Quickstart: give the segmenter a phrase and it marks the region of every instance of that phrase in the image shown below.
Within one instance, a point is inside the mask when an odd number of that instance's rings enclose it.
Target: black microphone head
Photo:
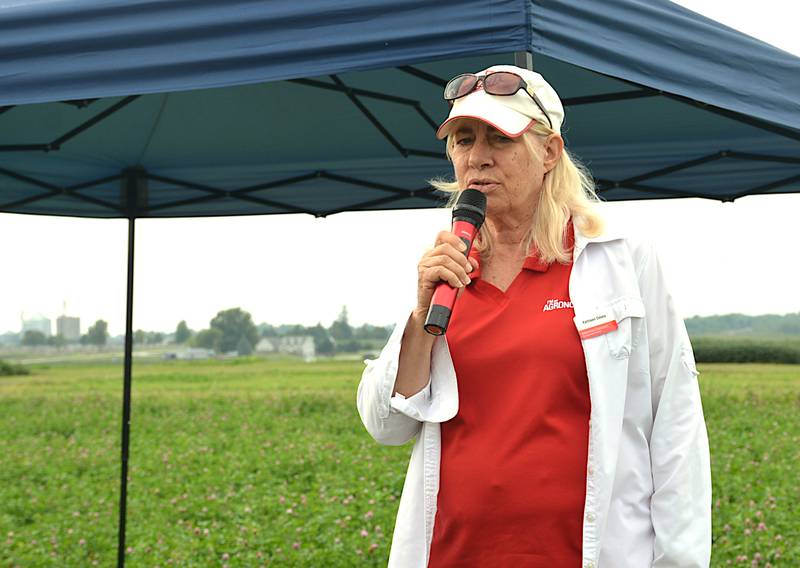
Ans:
[[[478,227],[482,225],[485,219],[486,206],[487,202],[486,195],[475,189],[464,189],[459,197],[453,209],[453,220],[462,219],[467,220],[473,223]]]

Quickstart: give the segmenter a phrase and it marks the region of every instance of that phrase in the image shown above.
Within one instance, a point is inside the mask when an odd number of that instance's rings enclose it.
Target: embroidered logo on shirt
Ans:
[[[555,299],[548,299],[543,308],[543,312],[553,310],[569,308],[573,308],[573,305],[571,301],[567,301]]]

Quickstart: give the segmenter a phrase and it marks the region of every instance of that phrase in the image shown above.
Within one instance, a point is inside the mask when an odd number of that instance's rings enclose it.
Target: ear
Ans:
[[[549,136],[544,143],[543,147],[544,151],[543,164],[546,173],[552,170],[555,166],[560,158],[564,148],[564,143],[563,138],[559,135],[554,133]]]

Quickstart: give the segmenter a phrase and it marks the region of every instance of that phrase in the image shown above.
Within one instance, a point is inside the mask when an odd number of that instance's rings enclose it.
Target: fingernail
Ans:
[[[463,241],[459,241],[459,250],[464,251],[466,250],[467,246]]]
[[[466,269],[467,272],[471,272],[473,270],[473,266],[468,261]]]
[[[468,275],[467,278],[466,283],[468,286],[471,282],[471,280]]]

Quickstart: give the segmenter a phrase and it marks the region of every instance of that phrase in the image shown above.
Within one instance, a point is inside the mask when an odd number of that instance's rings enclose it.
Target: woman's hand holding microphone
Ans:
[[[423,255],[418,265],[417,305],[407,322],[402,339],[394,392],[407,397],[417,393],[426,386],[430,377],[431,352],[436,336],[444,334],[447,328],[457,292],[470,283],[469,273],[474,270],[468,252],[485,218],[486,196],[474,188],[462,191],[453,209],[452,231],[443,231],[438,234],[434,247]],[[439,286],[444,282],[450,286]]]
[[[417,305],[409,318],[403,336],[397,374],[393,394],[398,393],[406,397],[412,396],[425,387],[429,379],[431,352],[436,337],[427,332],[423,328],[435,289],[442,281],[459,290],[470,283],[469,273],[475,268],[465,254],[466,244],[452,232],[443,231],[438,234],[435,245],[423,255],[418,265]]]
[[[470,283],[469,273],[474,269],[470,260],[465,255],[466,245],[460,238],[450,231],[441,231],[437,236],[435,246],[426,252],[422,257],[418,265],[418,277],[417,304],[412,319],[417,319],[420,329],[424,322],[430,305],[433,294],[438,284],[443,281],[447,283],[454,288],[462,288]]]

